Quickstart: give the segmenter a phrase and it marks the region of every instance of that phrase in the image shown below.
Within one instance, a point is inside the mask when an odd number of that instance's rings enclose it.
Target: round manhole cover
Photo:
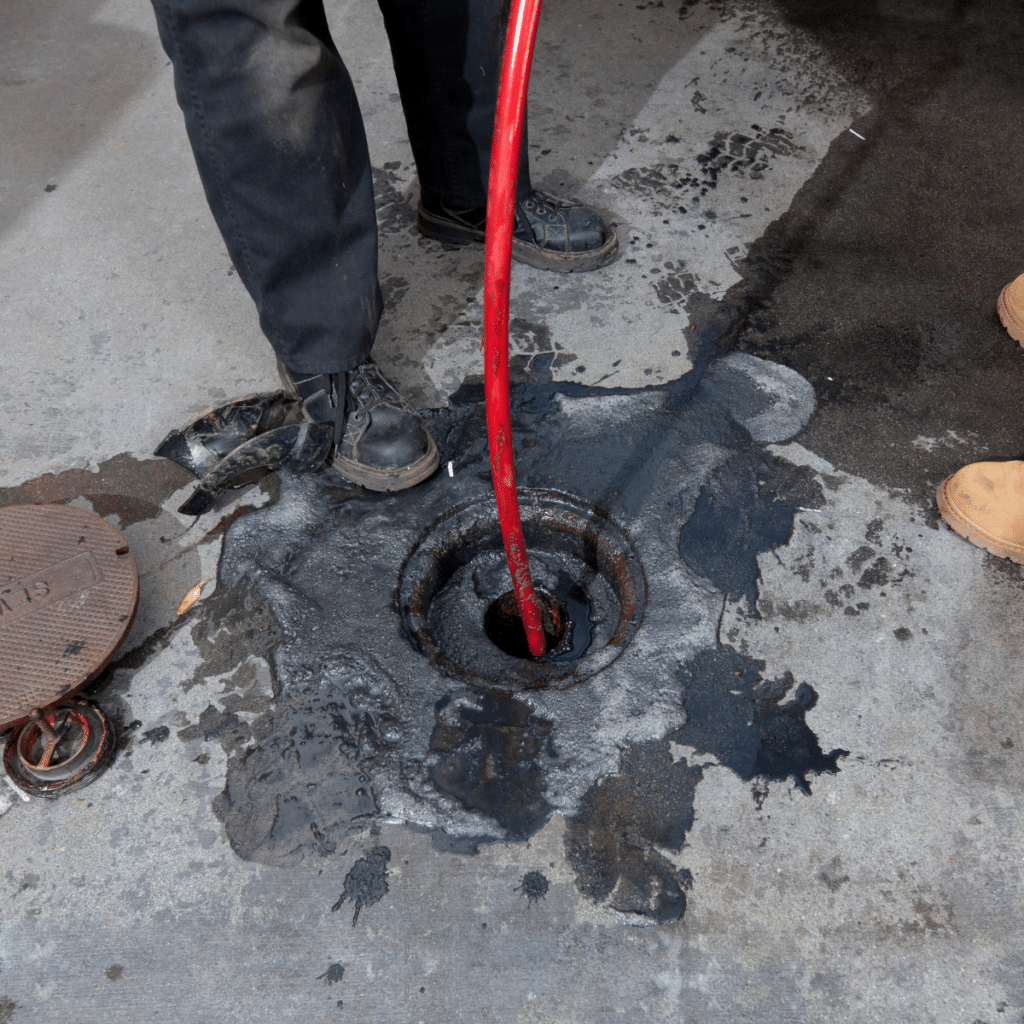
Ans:
[[[120,532],[97,516],[75,508],[56,505],[25,505],[0,508],[0,730],[25,722],[33,710],[49,708],[71,697],[106,667],[131,626],[138,601],[138,575],[136,562]]]
[[[551,650],[546,658],[532,660],[513,632],[515,607],[496,508],[493,497],[461,505],[444,514],[424,531],[403,565],[399,581],[399,605],[405,628],[416,647],[442,670],[495,689],[562,688],[587,679],[617,659],[640,625],[646,601],[646,579],[632,544],[624,530],[593,507],[565,493],[519,489],[523,526],[535,585],[542,600],[565,625],[549,639]]]

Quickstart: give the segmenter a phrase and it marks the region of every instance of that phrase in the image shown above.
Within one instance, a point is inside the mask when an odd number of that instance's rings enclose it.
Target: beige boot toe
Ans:
[[[1008,558],[1017,563],[1024,563],[1024,462],[980,462],[966,466],[945,480],[936,493],[940,513],[951,528],[965,539],[999,557]]]
[[[1004,287],[997,302],[997,311],[1001,322],[1011,337],[1024,347],[1024,275],[1020,275],[1012,282]]]

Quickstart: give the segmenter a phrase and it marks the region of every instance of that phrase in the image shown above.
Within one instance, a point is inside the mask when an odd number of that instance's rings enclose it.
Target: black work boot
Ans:
[[[387,380],[373,361],[367,360],[351,372],[334,374],[306,374],[290,371],[278,360],[279,373],[285,385],[299,396],[305,418],[316,423],[335,423],[335,438],[331,463],[346,479],[374,491],[396,491],[411,487],[428,478],[439,465],[439,451],[421,417]]]
[[[617,251],[618,239],[613,228],[604,221],[600,213],[574,202],[563,200],[533,188],[525,198],[516,202],[512,250],[512,258],[535,267],[565,273],[593,270],[609,262]],[[419,201],[417,213],[417,228],[424,236],[455,244],[485,241],[486,208],[459,211],[450,209],[434,197],[426,196]]]

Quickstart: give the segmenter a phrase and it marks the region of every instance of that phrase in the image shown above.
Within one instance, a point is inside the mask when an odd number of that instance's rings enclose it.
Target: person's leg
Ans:
[[[416,228],[429,237],[453,243],[481,242],[485,236],[487,189],[493,132],[510,0],[379,0],[387,29],[421,189]],[[527,132],[524,127],[519,167],[513,257],[537,267],[562,271],[591,270],[610,260],[618,247],[615,233],[595,211],[532,189],[529,171]]]
[[[333,465],[350,480],[374,490],[399,490],[422,481],[438,467],[438,451],[421,418],[368,359],[383,306],[377,276],[377,233],[369,153],[352,82],[329,35],[322,0],[153,0],[163,44],[174,65],[176,91],[209,203],[240,277],[257,304],[262,328],[277,353],[282,380],[298,396],[307,420],[334,425]]]
[[[486,207],[488,172],[504,42],[510,4],[509,0],[379,0],[389,39],[422,195],[459,211]],[[518,188],[521,197],[530,191],[526,135],[524,129]]]
[[[309,374],[352,370],[368,357],[382,311],[377,274],[377,235],[369,157],[361,116],[350,78],[329,35],[321,0],[153,0],[161,39],[174,67],[176,92],[207,198],[239,276],[257,305],[262,328],[284,365]]]

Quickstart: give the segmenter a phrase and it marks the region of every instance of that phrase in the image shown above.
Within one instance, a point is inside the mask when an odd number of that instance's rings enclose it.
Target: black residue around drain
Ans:
[[[366,857],[358,859],[345,877],[343,893],[331,908],[332,912],[338,911],[347,900],[355,904],[352,925],[356,925],[360,911],[365,906],[370,906],[380,901],[389,891],[387,864],[391,858],[391,850],[385,846],[377,846]]]
[[[251,735],[255,745],[243,748],[228,745],[234,738],[234,729],[218,737],[230,752],[225,789],[214,801],[213,809],[224,824],[231,846],[240,857],[270,864],[285,864],[296,854],[330,855],[339,840],[373,815],[378,807],[363,764],[389,744],[389,731],[395,727],[394,712],[385,694],[372,692],[364,684],[364,676],[379,670],[354,654],[345,667],[355,677],[324,694],[316,690],[283,698],[251,724]],[[187,738],[203,738],[204,725],[214,725],[212,714],[204,724],[205,711]]]
[[[674,691],[676,704],[659,740],[644,743],[614,740],[614,750],[591,756],[617,727],[616,711],[596,685],[559,691],[557,701],[478,690],[429,667],[399,630],[392,583],[414,537],[443,510],[482,497],[488,476],[483,404],[453,400],[451,407],[428,414],[429,425],[456,474],[434,479],[408,495],[374,495],[342,488],[330,473],[283,483],[281,504],[234,523],[225,535],[220,585],[192,635],[208,662],[184,686],[229,673],[249,655],[268,660],[275,697],[258,706],[247,737],[226,701],[245,681],[226,681],[224,694],[181,737],[191,742],[220,741],[229,752],[226,788],[214,805],[238,854],[266,863],[286,865],[303,856],[338,858],[343,836],[368,827],[381,810],[433,832],[437,848],[469,853],[486,841],[521,841],[541,829],[570,786],[588,787],[567,819],[565,850],[581,893],[620,912],[666,923],[681,917],[693,878],[667,853],[680,852],[694,819],[694,795],[712,755],[764,795],[770,782],[791,779],[806,792],[813,773],[837,771],[842,751],[823,752],[804,718],[816,699],[812,687],[788,676],[765,680],[763,663],[717,643],[693,654],[685,670],[655,650],[628,669],[631,692],[641,702]],[[543,436],[544,444],[523,448],[517,466],[524,486],[562,488],[603,509],[616,521],[648,523],[668,540],[656,559],[686,563],[703,584],[683,593],[679,613],[694,621],[705,613],[712,586],[757,613],[758,554],[788,540],[797,508],[824,504],[812,473],[775,458],[739,422],[755,407],[759,421],[774,414],[774,393],[735,371],[702,388],[698,370],[680,384],[640,393],[601,394],[569,385],[525,387],[514,395],[515,439]],[[386,859],[375,876],[370,855],[350,871],[338,906],[351,899],[356,913],[386,890]],[[591,765],[616,763],[618,770],[598,780]],[[722,329],[708,321],[706,352]],[[690,764],[671,743],[697,750]],[[593,636],[606,627],[595,604]],[[482,611],[472,624],[483,647]]]
[[[182,741],[220,739],[225,750],[229,751],[248,742],[251,737],[251,730],[236,714],[217,709],[212,703],[200,714],[198,722],[179,731],[177,735]]]
[[[475,705],[460,704],[453,708],[448,697],[439,701],[436,709],[438,720],[430,739],[430,751],[439,756],[430,769],[430,778],[438,789],[454,797],[467,808],[483,812],[496,820],[507,831],[509,840],[520,841],[537,832],[548,819],[551,809],[544,796],[545,787],[543,763],[558,759],[552,737],[553,723],[534,715],[525,703],[504,693],[482,693]]]

